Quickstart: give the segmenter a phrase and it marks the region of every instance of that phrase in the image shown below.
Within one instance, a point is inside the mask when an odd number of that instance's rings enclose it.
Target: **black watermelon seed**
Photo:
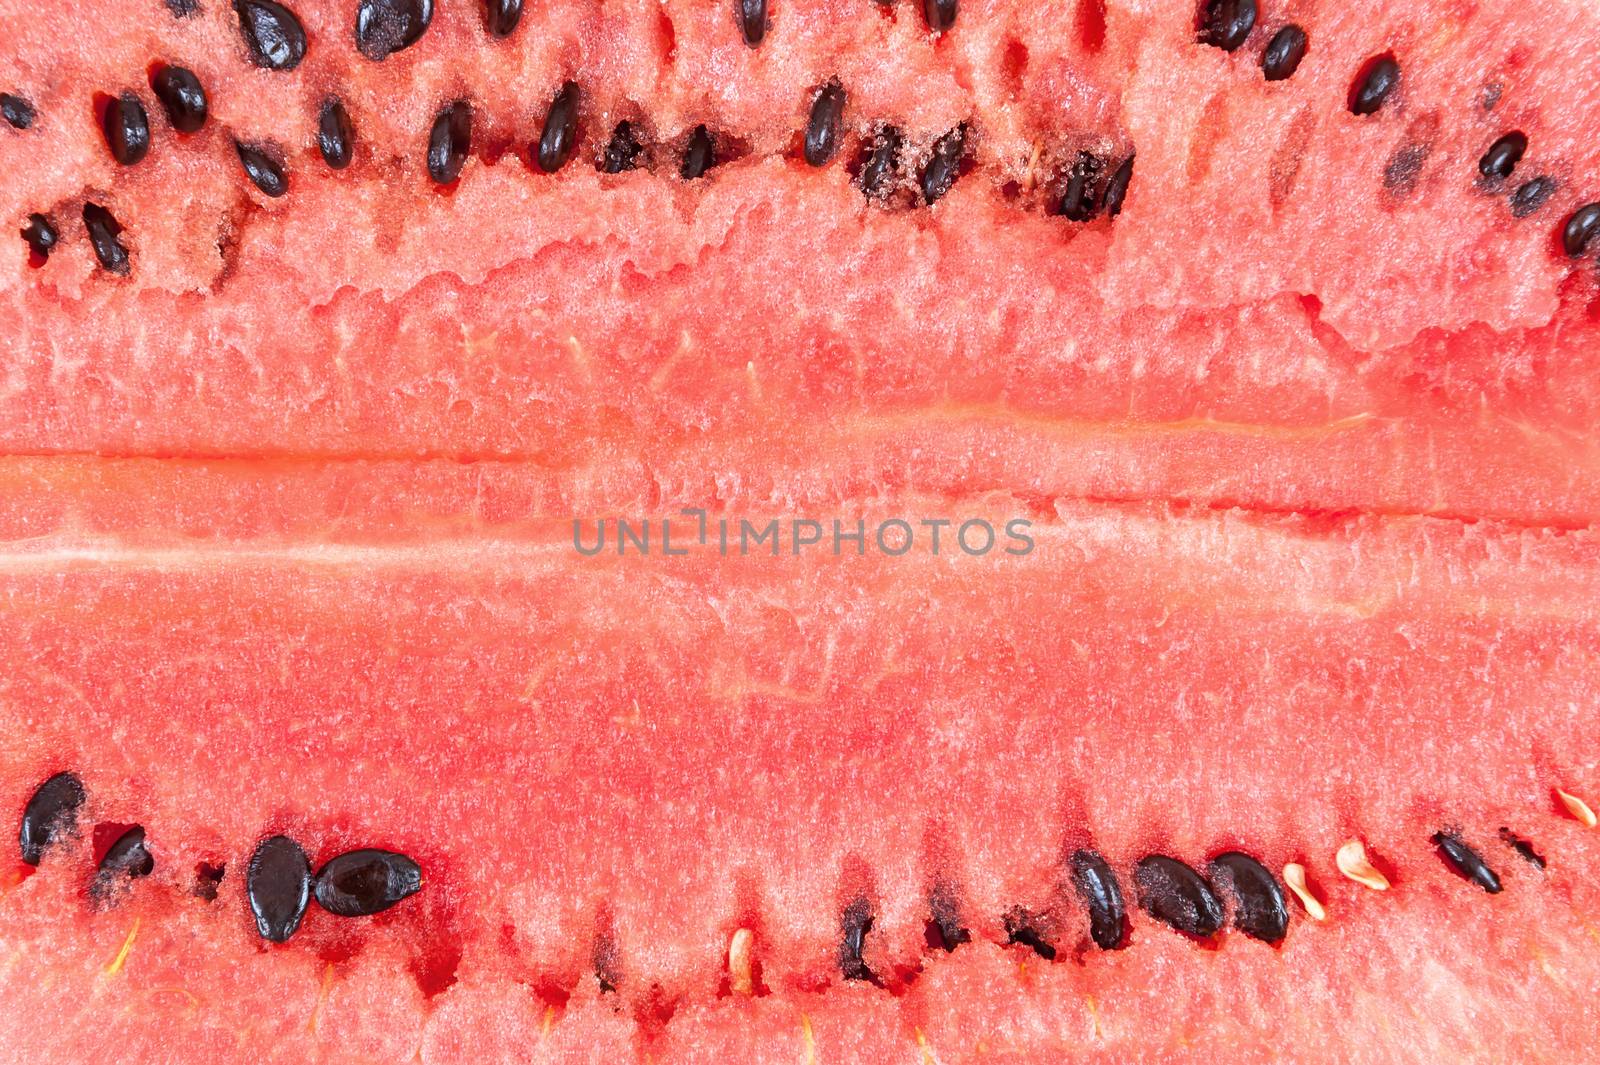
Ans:
[[[1262,68],[1265,80],[1270,82],[1288,79],[1295,73],[1307,51],[1308,39],[1306,32],[1299,25],[1289,24],[1280,29],[1270,40],[1263,53]]]
[[[76,832],[78,814],[86,799],[85,789],[77,776],[69,772],[62,772],[49,777],[39,786],[26,804],[20,824],[19,839],[22,862],[37,867],[48,847]]]
[[[325,100],[319,113],[317,137],[319,151],[327,164],[334,169],[342,169],[348,166],[352,159],[354,140],[354,131],[348,113],[339,99],[331,97]]]
[[[206,862],[199,862],[196,869],[193,891],[195,896],[207,901],[215,901],[218,895],[220,884],[225,874],[226,868],[225,864],[214,864]]]
[[[1512,131],[1498,138],[1488,149],[1481,158],[1479,164],[1479,172],[1484,178],[1496,181],[1509,177],[1524,154],[1528,143],[1526,135],[1519,131]]]
[[[443,108],[437,115],[430,132],[427,155],[427,169],[433,181],[442,185],[451,184],[459,178],[470,148],[472,114],[470,106],[466,101],[456,101]]]
[[[935,33],[942,33],[951,28],[956,18],[958,9],[958,0],[923,0],[923,10],[929,29]]]
[[[1557,184],[1554,180],[1546,176],[1539,176],[1519,186],[1509,199],[1513,216],[1520,219],[1528,216],[1539,210],[1556,190]]]
[[[944,134],[934,145],[932,155],[920,175],[920,186],[925,201],[930,205],[936,202],[946,194],[956,181],[965,148],[966,128],[964,123]]]
[[[857,899],[845,908],[841,916],[841,940],[838,956],[838,964],[845,980],[874,980],[874,975],[864,961],[864,941],[873,924],[873,917],[869,901],[863,897]]]
[[[1224,917],[1222,905],[1206,881],[1189,866],[1173,858],[1162,855],[1151,855],[1141,860],[1136,867],[1135,877],[1140,905],[1147,913],[1178,931],[1197,937],[1209,937],[1221,929]]]
[[[171,14],[176,18],[187,18],[200,12],[199,0],[165,0],[165,4]]]
[[[1240,851],[1222,853],[1212,860],[1208,868],[1209,879],[1220,891],[1231,898],[1233,905],[1233,925],[1248,936],[1270,943],[1280,942],[1286,934],[1289,915],[1283,890],[1275,876],[1258,860]]]
[[[870,198],[885,196],[888,192],[891,181],[899,171],[899,156],[902,140],[899,130],[892,126],[885,126],[879,130],[866,150],[859,177],[860,185],[865,195]]]
[[[504,38],[510,35],[515,29],[520,21],[523,11],[523,0],[487,0],[486,9],[486,29],[492,36]]]
[[[1102,168],[1101,161],[1088,152],[1080,152],[1069,173],[1069,178],[1059,205],[1059,213],[1072,221],[1081,222],[1090,219],[1096,212],[1098,196],[1098,176]]]
[[[147,155],[150,145],[150,133],[147,115],[142,103],[133,92],[124,92],[108,103],[102,121],[102,132],[113,157],[118,163],[126,166],[137,164]]]
[[[610,139],[604,148],[600,168],[604,173],[614,174],[635,169],[638,164],[638,158],[643,148],[635,135],[632,125],[626,121],[621,121],[616,126]]]
[[[286,71],[293,70],[305,57],[307,42],[304,28],[291,10],[271,0],[233,0],[233,5],[239,20],[241,32],[253,63],[264,68]]]
[[[682,177],[690,180],[698,178],[715,165],[715,152],[714,143],[705,125],[700,125],[693,131],[685,151],[680,171]]]
[[[121,835],[106,852],[97,867],[97,881],[101,887],[107,886],[118,877],[137,878],[147,876],[154,870],[154,860],[147,847],[145,830],[139,826],[133,826]]]
[[[325,864],[316,874],[314,892],[318,903],[329,912],[342,917],[369,916],[383,911],[419,891],[422,886],[422,873],[418,864],[405,855],[376,849],[360,849],[337,856]]]
[[[0,95],[0,113],[8,124],[20,130],[27,130],[35,119],[35,111],[31,103],[25,97],[7,93]]]
[[[355,36],[357,47],[361,54],[371,61],[383,61],[390,55],[414,44],[429,27],[433,11],[433,0],[360,0],[357,9]]]
[[[767,4],[766,0],[734,0],[736,17],[743,37],[748,46],[756,48],[764,38],[768,23]]]
[[[281,165],[261,148],[244,144],[236,141],[235,145],[238,156],[248,177],[262,193],[272,198],[282,197],[287,191],[287,178]]]
[[[1440,832],[1431,837],[1448,865],[1460,875],[1481,887],[1489,894],[1499,893],[1502,889],[1500,880],[1475,851],[1458,837],[1450,833]]]
[[[29,247],[31,261],[36,265],[41,265],[48,257],[59,238],[59,233],[53,222],[49,217],[39,213],[33,213],[28,216],[28,223],[21,231],[21,236]]]
[[[180,132],[192,133],[203,127],[208,115],[208,104],[205,92],[196,75],[190,69],[174,66],[161,66],[150,78],[151,87],[162,105],[172,127]]]
[[[1400,82],[1400,68],[1393,55],[1385,54],[1369,60],[1363,67],[1353,83],[1348,103],[1349,110],[1356,115],[1369,115],[1379,111]]]
[[[554,98],[548,109],[535,155],[539,168],[546,173],[554,173],[562,168],[571,156],[578,142],[578,118],[580,91],[576,83],[567,80]]]
[[[1200,30],[1200,41],[1230,53],[1236,50],[1245,42],[1254,26],[1257,16],[1257,6],[1255,0],[1206,0]]]
[[[1115,217],[1120,214],[1131,178],[1134,162],[1134,155],[1130,154],[1113,173],[1107,182],[1103,196],[1103,204],[1108,217]]]
[[[1007,932],[1007,942],[1027,946],[1045,960],[1054,960],[1057,953],[1055,946],[1050,943],[1036,923],[1036,918],[1025,910],[1017,909],[1004,916],[1003,922]]]
[[[1090,936],[1101,950],[1120,949],[1125,941],[1126,909],[1120,885],[1113,871],[1101,855],[1092,850],[1080,849],[1071,856],[1070,863],[1072,880],[1076,891],[1088,908],[1090,920]]]
[[[952,952],[960,945],[969,942],[971,938],[969,930],[964,927],[961,921],[959,905],[953,888],[945,883],[935,886],[929,897],[930,918],[925,930],[925,940],[931,948]]]
[[[1569,256],[1576,257],[1581,256],[1600,233],[1600,202],[1593,202],[1578,208],[1568,219],[1563,229],[1562,240],[1564,249]]]
[[[813,101],[805,133],[804,146],[804,157],[810,165],[819,167],[827,163],[837,151],[839,126],[847,95],[836,78],[823,86]]]
[[[1503,827],[1499,829],[1499,836],[1505,842],[1523,859],[1541,869],[1546,868],[1546,859],[1536,851],[1531,842],[1518,836],[1507,828]]]
[[[82,211],[82,216],[96,256],[103,268],[112,273],[126,276],[130,271],[130,256],[127,248],[118,238],[123,231],[122,227],[107,209],[92,202],[85,202]]]
[[[265,839],[258,845],[249,862],[246,874],[246,895],[260,936],[271,942],[284,943],[298,928],[309,903],[311,888],[311,876],[308,858],[302,848],[292,839],[279,835]]]

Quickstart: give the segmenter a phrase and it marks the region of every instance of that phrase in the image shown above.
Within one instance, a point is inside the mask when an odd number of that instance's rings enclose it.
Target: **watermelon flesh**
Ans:
[[[1600,646],[1595,263],[1560,248],[1561,223],[1600,190],[1595,12],[1570,2],[1528,15],[1508,2],[1298,12],[1312,45],[1292,79],[1264,82],[1259,51],[1289,13],[1270,9],[1237,53],[1197,44],[1191,4],[966,2],[948,32],[930,35],[917,7],[828,0],[777,7],[759,49],[746,46],[725,4],[531,4],[511,38],[490,40],[475,4],[440,5],[418,43],[375,64],[355,52],[352,4],[295,3],[311,45],[294,72],[251,66],[231,7],[101,3],[45,12],[0,0],[0,53],[37,119],[0,137],[0,200],[14,225],[49,210],[63,239],[40,266],[18,241],[0,279],[8,333],[0,361],[0,808],[16,812],[50,773],[76,772],[89,794],[78,838],[0,869],[0,1054],[5,1060],[654,1061],[1589,1060],[1600,1043],[1597,842],[1552,790],[1600,795],[1592,722]],[[695,524],[683,507],[738,521],[1030,520],[1028,554],[798,552],[580,555],[572,531],[621,517]],[[1199,867],[1227,849],[1306,867],[1325,922],[1299,908],[1278,948],[1230,930],[1198,944],[1136,908],[1134,863],[1157,852]],[[341,920],[313,906],[289,943],[267,946],[251,922],[242,873],[259,840],[285,832],[318,864],[355,847],[393,848],[422,864],[424,890],[377,917]],[[113,162],[96,121],[96,94],[144,90],[155,60],[192,67],[211,100],[207,126],[180,139],[146,93],[155,144],[134,167]],[[1122,213],[1075,224],[1050,211],[1078,151],[1137,161]],[[1130,902],[1124,949],[1098,950],[1066,868],[1078,849],[1104,854]],[[580,151],[554,176],[528,162],[548,102],[571,77],[582,84]],[[797,158],[811,93],[832,76],[847,88],[845,152],[823,169]],[[908,140],[899,200],[869,203],[847,165],[879,122]],[[474,148],[453,188],[430,183],[423,152],[440,106],[470,100]],[[86,890],[105,845],[129,825],[143,828],[155,870],[98,902]],[[968,169],[931,208],[908,202],[934,142],[967,122]],[[335,172],[318,158],[311,124],[329,92],[345,99],[358,135],[355,164]],[[1402,61],[1401,95],[1373,117],[1345,107],[1355,71],[1386,49]],[[86,198],[114,212],[132,253],[126,278],[101,270],[78,221]],[[1488,191],[1475,180],[1483,148],[1510,126],[1530,135],[1517,180]],[[232,140],[279,146],[291,191],[269,199],[245,181]],[[597,148],[622,118],[649,134],[645,168],[601,175]],[[1449,869],[1431,838],[1458,832],[1503,881],[1492,897]],[[1360,838],[1392,886],[1377,894],[1340,873],[1333,852]],[[678,178],[677,152],[704,123],[725,155],[697,182]],[[1506,197],[1535,173],[1557,183],[1542,209],[1518,219]],[[754,993],[736,990],[727,952],[749,930]],[[948,952],[929,942],[929,921],[952,917],[971,939]],[[840,959],[863,902],[862,981]],[[1549,859],[1540,869],[1500,839],[1504,827]],[[1019,919],[1055,956],[1012,942]]]

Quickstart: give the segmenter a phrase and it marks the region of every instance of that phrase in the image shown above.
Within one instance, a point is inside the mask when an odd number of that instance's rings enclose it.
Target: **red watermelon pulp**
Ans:
[[[1453,2],[1033,0],[123,0],[47,6],[0,0],[0,205],[15,237],[0,269],[0,798],[19,845],[0,861],[0,1062],[1037,1061],[1600,1062],[1600,732],[1600,48],[1600,12],[1578,0]]]

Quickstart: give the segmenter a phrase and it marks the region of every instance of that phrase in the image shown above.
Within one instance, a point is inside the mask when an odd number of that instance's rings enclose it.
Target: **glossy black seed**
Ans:
[[[1503,888],[1498,877],[1472,848],[1452,833],[1438,832],[1431,839],[1439,849],[1441,855],[1449,866],[1460,875],[1476,884],[1491,894],[1499,893]]]
[[[97,879],[102,887],[107,886],[118,877],[137,878],[147,876],[154,870],[154,859],[147,848],[145,830],[139,826],[133,826],[120,836],[105,853],[98,866]]]
[[[925,939],[930,947],[950,952],[960,945],[970,941],[970,932],[962,924],[959,905],[953,888],[946,884],[940,884],[929,894],[930,918],[925,930]]]
[[[341,101],[336,98],[329,98],[324,101],[319,114],[317,135],[318,147],[325,162],[334,169],[342,169],[348,166],[352,158],[354,142],[354,131],[348,114]]]
[[[128,275],[131,267],[129,251],[119,238],[124,229],[107,209],[92,202],[85,202],[82,211],[83,220],[97,258],[103,268],[118,275]]]
[[[29,248],[32,261],[38,264],[42,264],[58,241],[59,233],[52,220],[43,214],[33,213],[28,216],[27,225],[21,229],[21,235]]]
[[[523,11],[523,0],[487,0],[485,25],[488,32],[493,36],[502,38],[510,35],[515,29],[520,21]]]
[[[1206,0],[1200,27],[1200,41],[1231,53],[1237,49],[1245,42],[1254,26],[1257,16],[1257,6],[1255,0]]]
[[[1134,155],[1130,154],[1113,173],[1107,182],[1103,196],[1103,204],[1108,217],[1116,217],[1121,212],[1133,171]]]
[[[254,65],[276,70],[293,70],[304,59],[307,43],[304,28],[292,11],[273,0],[233,0],[233,6],[238,17],[241,31]]]
[[[1069,862],[1074,888],[1089,910],[1091,938],[1100,949],[1107,950],[1120,949],[1124,943],[1126,922],[1126,908],[1120,885],[1113,871],[1101,855],[1092,850],[1081,849],[1073,853]]]
[[[860,170],[859,181],[864,194],[870,198],[884,196],[889,190],[891,181],[899,172],[899,156],[902,140],[899,130],[892,126],[885,126],[879,130],[868,148]]]
[[[44,853],[52,844],[73,834],[76,830],[78,815],[86,799],[85,789],[77,776],[69,772],[62,772],[49,777],[38,787],[25,806],[19,830],[19,841],[22,861],[29,865],[38,866]]]
[[[548,109],[535,155],[539,168],[546,173],[553,173],[561,169],[571,156],[578,142],[578,118],[580,91],[576,83],[569,81],[564,83]]]
[[[1349,110],[1358,115],[1368,115],[1378,112],[1398,85],[1400,80],[1400,67],[1392,55],[1386,54],[1369,60],[1363,67],[1352,86],[1348,104]]]
[[[942,33],[950,28],[956,19],[958,8],[958,0],[923,0],[923,9],[928,28],[935,33]]]
[[[1498,138],[1488,149],[1481,158],[1479,164],[1480,173],[1485,179],[1500,180],[1510,176],[1524,154],[1528,144],[1527,137],[1521,131],[1513,131]]]
[[[1232,902],[1233,925],[1248,936],[1270,943],[1280,942],[1286,934],[1289,914],[1283,890],[1276,878],[1262,863],[1242,852],[1233,851],[1218,855],[1209,865],[1208,876],[1211,883]]]
[[[345,917],[367,916],[381,912],[419,891],[422,886],[422,873],[418,864],[405,855],[377,849],[361,849],[342,854],[327,863],[316,873],[314,891],[318,903],[331,913]]]
[[[282,166],[261,148],[235,142],[236,151],[246,174],[259,190],[269,197],[276,198],[283,196],[287,191],[287,178]]]
[[[768,23],[767,0],[733,0],[736,18],[745,42],[751,47],[757,47],[764,38]]]
[[[195,896],[207,901],[216,901],[220,885],[227,867],[223,864],[214,864],[202,862],[197,865],[193,891]]]
[[[1563,229],[1562,240],[1564,249],[1569,256],[1576,257],[1581,256],[1600,234],[1600,202],[1593,202],[1578,208],[1568,219]]]
[[[604,173],[614,174],[635,169],[638,164],[638,158],[643,149],[629,121],[621,121],[616,126],[610,139],[603,150],[600,168]]]
[[[804,138],[804,157],[811,166],[823,166],[834,156],[838,147],[840,121],[847,96],[837,80],[832,80],[822,87],[812,104]]]
[[[700,125],[693,131],[684,155],[680,171],[682,177],[686,179],[695,179],[701,176],[715,164],[715,150],[713,141],[705,125]]]
[[[1140,906],[1152,916],[1180,932],[1199,937],[1209,937],[1221,929],[1224,918],[1222,905],[1207,882],[1189,866],[1173,858],[1161,855],[1151,855],[1141,860],[1136,867],[1135,876]]]
[[[1503,827],[1499,830],[1499,837],[1505,842],[1524,860],[1541,869],[1546,868],[1546,859],[1536,851],[1531,842],[1518,836],[1507,828]]]
[[[1263,53],[1262,68],[1265,81],[1279,81],[1288,79],[1295,73],[1307,51],[1308,39],[1306,32],[1298,25],[1290,24],[1281,28],[1270,40]]]
[[[8,124],[20,130],[27,130],[35,119],[35,111],[31,103],[27,99],[17,95],[6,93],[0,95],[0,114]]]
[[[931,205],[944,196],[953,185],[959,175],[959,169],[964,154],[966,128],[964,123],[943,135],[934,145],[932,155],[920,175],[920,187],[925,201]]]
[[[205,92],[196,75],[186,68],[174,66],[160,66],[150,78],[151,88],[161,103],[171,125],[179,132],[192,133],[202,128],[208,116],[208,104]]]
[[[458,180],[470,148],[471,126],[472,115],[470,105],[464,101],[456,101],[442,109],[437,115],[430,132],[427,155],[427,169],[433,181],[443,186]]]
[[[1007,914],[1003,919],[1009,943],[1019,944],[1028,947],[1041,957],[1053,961],[1057,953],[1055,946],[1046,939],[1044,934],[1037,926],[1033,915],[1019,909]]]
[[[355,36],[358,50],[369,60],[379,61],[414,44],[428,28],[433,12],[433,0],[360,0],[357,9]]]
[[[1095,214],[1097,207],[1099,174],[1102,168],[1101,161],[1088,152],[1080,152],[1071,169],[1059,206],[1059,213],[1072,221],[1079,222],[1086,221]]]
[[[1557,184],[1554,179],[1544,176],[1539,176],[1519,186],[1510,198],[1511,213],[1517,218],[1524,218],[1539,210],[1556,190]]]
[[[311,888],[311,873],[307,856],[298,844],[286,836],[278,835],[263,840],[252,855],[246,873],[246,896],[260,936],[268,941],[281,943],[287,940],[299,926],[309,903]]]
[[[143,104],[133,92],[124,92],[107,104],[102,120],[102,131],[113,158],[124,166],[137,164],[147,155],[150,145],[150,133],[147,115]]]
[[[838,957],[839,968],[846,980],[872,980],[874,975],[864,961],[864,941],[874,922],[869,900],[857,897],[841,914],[841,940]]]

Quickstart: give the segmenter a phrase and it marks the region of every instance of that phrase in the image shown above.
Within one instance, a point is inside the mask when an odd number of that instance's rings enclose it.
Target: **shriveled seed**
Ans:
[[[728,950],[728,967],[731,991],[736,994],[753,995],[754,987],[752,957],[754,941],[753,932],[745,927],[736,930],[731,938]]]
[[[1326,911],[1323,905],[1310,891],[1304,866],[1298,863],[1289,863],[1284,866],[1283,875],[1284,881],[1300,902],[1308,915],[1318,921],[1326,920]]]
[[[572,155],[578,140],[578,114],[581,91],[576,83],[567,80],[554,98],[547,112],[536,154],[538,167],[546,173],[553,173],[561,169]]]
[[[1370,863],[1363,844],[1360,840],[1350,840],[1341,846],[1335,854],[1336,865],[1342,874],[1348,878],[1369,888],[1380,891],[1387,890],[1390,885],[1385,875]]]
[[[285,942],[298,928],[309,903],[311,888],[311,873],[307,856],[298,843],[286,836],[276,835],[262,841],[251,856],[246,875],[246,895],[260,936],[271,942]]]
[[[102,119],[102,131],[113,158],[120,164],[126,166],[137,164],[147,155],[150,145],[150,132],[146,110],[138,96],[131,92],[124,92],[108,103]]]
[[[165,0],[165,5],[174,18],[187,18],[199,13],[199,0]]]
[[[18,95],[7,93],[0,93],[0,114],[8,124],[19,130],[26,130],[31,126],[35,118],[35,111],[30,101]]]
[[[492,36],[504,38],[510,35],[515,29],[520,21],[523,11],[523,0],[486,0],[486,29]]]
[[[692,133],[685,151],[680,170],[681,176],[685,179],[692,180],[700,177],[715,164],[715,153],[714,142],[705,125],[698,125]]]
[[[422,872],[417,863],[405,855],[377,849],[361,849],[342,854],[329,861],[316,873],[314,893],[319,904],[331,913],[345,917],[369,916],[384,911],[419,891],[422,886]]]
[[[1115,217],[1120,214],[1132,176],[1135,156],[1131,153],[1113,173],[1107,182],[1103,197],[1104,208],[1108,217]]]
[[[1352,87],[1348,105],[1350,110],[1357,115],[1369,115],[1375,113],[1382,107],[1399,84],[1401,71],[1396,59],[1388,53],[1368,60],[1358,75]]]
[[[102,886],[108,886],[118,877],[137,878],[147,876],[154,870],[154,859],[147,847],[145,830],[139,826],[133,826],[121,835],[104,854],[97,868],[97,879]]]
[[[1039,925],[1036,916],[1018,908],[1005,915],[1003,921],[1007,933],[1008,943],[1023,945],[1031,949],[1039,956],[1047,960],[1054,960],[1057,955],[1057,949],[1048,939]]]
[[[1440,832],[1431,837],[1446,862],[1460,875],[1476,884],[1488,893],[1497,894],[1503,889],[1498,877],[1472,848],[1453,833]]]
[[[1265,80],[1270,82],[1285,80],[1293,76],[1304,57],[1308,47],[1308,36],[1301,26],[1290,24],[1281,28],[1270,40],[1263,53],[1262,68]]]
[[[1577,820],[1587,828],[1595,828],[1600,821],[1594,811],[1582,798],[1557,788],[1556,794],[1567,811]],[[1594,228],[1600,228],[1600,204],[1591,205],[1595,213]],[[1591,230],[1589,237],[1594,236]],[[1581,244],[1578,251],[1582,251]],[[1573,250],[1569,247],[1569,254]]]
[[[21,236],[28,246],[32,260],[36,263],[43,263],[47,258],[59,239],[59,233],[54,223],[48,216],[38,213],[33,213],[28,216],[27,224],[21,229]]]
[[[899,130],[892,126],[884,126],[876,134],[867,150],[860,172],[859,181],[864,194],[870,198],[882,197],[889,191],[890,183],[899,170],[899,156],[902,140]]]
[[[192,133],[203,127],[208,115],[208,101],[203,87],[195,74],[188,68],[162,65],[151,75],[150,82],[152,89],[162,105],[172,127],[179,132]]]
[[[1519,186],[1510,198],[1511,212],[1515,218],[1524,218],[1538,211],[1549,199],[1557,189],[1557,181],[1546,176],[1539,176]]]
[[[470,149],[472,112],[469,104],[464,101],[455,101],[442,109],[436,117],[430,132],[427,155],[427,169],[434,182],[445,186],[455,182],[459,177]]]
[[[348,166],[352,159],[354,142],[354,130],[346,109],[339,99],[330,97],[325,100],[319,112],[317,138],[319,151],[326,163],[334,169],[342,169]]]
[[[1496,181],[1509,177],[1525,153],[1528,142],[1526,135],[1519,131],[1513,131],[1503,135],[1493,142],[1480,159],[1479,166],[1480,174],[1486,179]]]
[[[1284,894],[1276,878],[1262,863],[1245,853],[1234,851],[1221,854],[1212,860],[1208,868],[1209,879],[1218,890],[1231,899],[1233,925],[1246,935],[1270,943],[1280,942],[1286,934],[1289,914]]]
[[[40,784],[25,806],[19,829],[19,840],[22,862],[37,867],[48,847],[76,833],[78,815],[87,798],[81,779],[71,772],[61,772],[53,775]]]
[[[1088,152],[1080,152],[1069,173],[1068,180],[1059,205],[1059,213],[1072,221],[1081,222],[1090,219],[1096,213],[1098,196],[1098,176],[1102,168],[1101,161]]]
[[[82,211],[82,217],[95,254],[102,267],[112,273],[125,276],[130,273],[131,265],[129,251],[119,238],[124,229],[106,208],[93,202],[85,202]]]
[[[925,930],[925,939],[929,946],[951,952],[971,939],[970,931],[962,924],[959,904],[954,886],[946,882],[939,882],[932,890],[929,897],[930,919]]]
[[[233,6],[238,18],[241,32],[253,63],[264,68],[285,71],[293,70],[304,58],[307,46],[305,31],[297,16],[286,7],[271,0],[233,0]]]
[[[1545,858],[1537,852],[1531,842],[1518,836],[1506,827],[1501,827],[1498,836],[1524,860],[1543,870],[1547,864]]]
[[[1091,938],[1101,950],[1120,949],[1124,944],[1126,924],[1126,908],[1120,885],[1113,871],[1103,857],[1094,850],[1080,849],[1072,854],[1069,863],[1074,888],[1089,911]]]
[[[838,963],[842,974],[846,980],[872,980],[874,975],[866,964],[864,958],[864,941],[873,924],[873,915],[869,901],[861,896],[846,907],[841,916],[841,940],[838,957]]]
[[[1141,860],[1136,867],[1135,876],[1140,906],[1153,917],[1183,933],[1203,938],[1213,935],[1222,928],[1224,917],[1222,905],[1206,881],[1194,870],[1179,860],[1163,855],[1151,855]]]
[[[819,167],[827,163],[837,151],[840,121],[847,96],[836,78],[823,86],[813,101],[805,133],[804,146],[804,157],[810,165]]]
[[[273,198],[282,197],[287,191],[287,179],[282,166],[261,147],[235,142],[236,151],[246,173],[252,182],[263,194]]]
[[[433,0],[360,0],[356,11],[355,35],[358,52],[371,61],[383,61],[390,55],[409,47],[417,41],[429,27],[433,11]]]
[[[768,23],[767,0],[733,0],[737,19],[741,33],[747,45],[753,47],[758,46],[764,38]]]
[[[956,181],[965,149],[966,125],[962,124],[944,134],[934,145],[932,154],[920,175],[920,185],[925,203],[932,205],[944,196]]]
[[[943,33],[952,27],[956,19],[958,8],[958,0],[923,0],[923,9],[928,28],[935,33]]]
[[[642,146],[636,136],[631,123],[622,120],[616,126],[602,153],[600,168],[604,173],[615,174],[635,169],[638,164],[638,158],[642,151]]]
[[[1207,0],[1204,10],[1200,35],[1200,41],[1231,53],[1239,48],[1245,42],[1254,26],[1257,16],[1257,6],[1255,0]]]

